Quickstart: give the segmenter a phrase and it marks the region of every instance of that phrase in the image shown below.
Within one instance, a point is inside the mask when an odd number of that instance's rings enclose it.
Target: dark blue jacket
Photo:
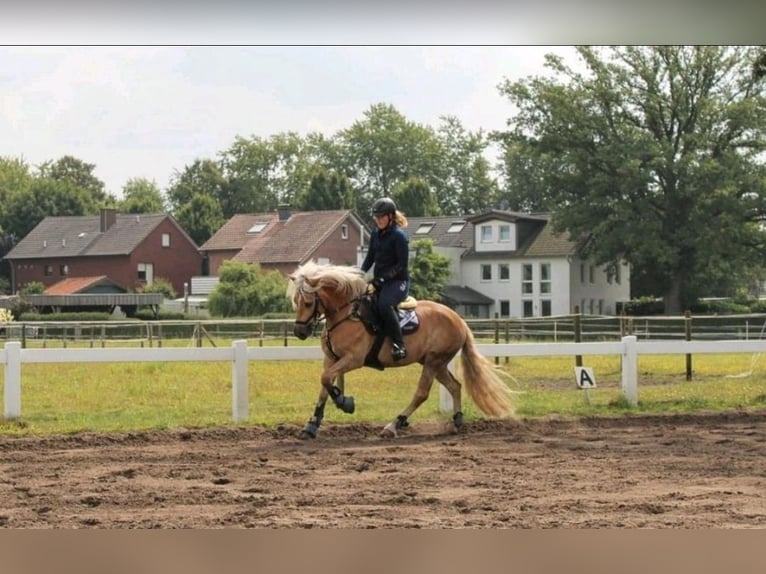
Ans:
[[[374,229],[371,235],[369,249],[364,261],[361,266],[362,271],[366,272],[375,264],[374,277],[382,277],[385,281],[394,280],[409,280],[408,269],[409,245],[409,239],[406,233],[396,225],[392,225],[384,230]]]

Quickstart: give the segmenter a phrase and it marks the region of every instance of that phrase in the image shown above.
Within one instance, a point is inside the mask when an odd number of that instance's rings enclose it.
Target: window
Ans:
[[[142,281],[149,285],[153,283],[153,263],[137,263],[137,274],[138,280]]]
[[[540,263],[540,294],[551,294],[551,267],[549,263]]]
[[[492,281],[492,268],[491,264],[483,264],[480,266],[481,280],[484,281]]]
[[[509,264],[505,263],[501,263],[498,265],[499,277],[499,281],[508,281],[510,278],[510,269]]]
[[[67,276],[69,273],[68,265],[66,264],[61,264],[60,267],[60,275],[63,276]]]
[[[599,299],[598,302],[598,314],[602,315],[603,313],[604,302],[603,299]]]
[[[447,233],[458,233],[462,231],[466,224],[467,223],[463,221],[459,221],[457,222],[453,222],[449,227],[447,231]]]
[[[170,247],[171,243],[170,233],[164,233],[163,232],[161,241],[162,247],[167,248],[165,247]]]
[[[483,225],[480,227],[481,237],[481,243],[487,243],[492,241],[493,234],[492,233],[492,225]]]
[[[499,226],[499,242],[510,242],[510,224],[503,224]]]
[[[45,265],[44,270],[45,277],[46,276],[52,276],[53,274],[53,266],[51,265]]]
[[[522,294],[533,294],[533,268],[531,264],[524,264],[522,267]]]
[[[466,312],[466,316],[471,317],[479,317],[479,306],[476,304],[469,304],[465,306]]]
[[[431,231],[435,224],[432,222],[428,222],[430,223],[424,223],[420,224],[418,228],[416,229],[415,234],[427,234]]]
[[[530,300],[524,300],[522,301],[523,307],[523,317],[530,317],[534,316],[533,309],[533,302]]]
[[[621,265],[619,262],[615,267],[615,281],[618,285],[621,284]]]
[[[343,224],[342,226],[341,224],[341,238],[345,240],[346,239],[348,239],[348,226],[347,224]]]
[[[595,266],[590,264],[589,269],[589,283],[593,284],[595,281]]]
[[[500,317],[509,317],[510,315],[510,302],[507,300],[501,300],[499,301],[500,311]]]
[[[267,223],[263,222],[256,222],[248,231],[248,233],[259,233],[266,227]]]
[[[585,282],[585,265],[586,264],[582,263],[580,265],[580,282],[584,284]]]
[[[550,300],[545,299],[541,300],[541,312],[542,316],[551,316],[552,312],[552,309],[551,300]]]

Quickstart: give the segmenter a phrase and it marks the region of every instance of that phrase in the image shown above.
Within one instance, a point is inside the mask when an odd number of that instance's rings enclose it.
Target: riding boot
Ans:
[[[395,308],[389,306],[382,311],[382,315],[384,326],[384,333],[392,339],[392,356],[395,361],[403,360],[407,354],[402,335],[397,312]]]

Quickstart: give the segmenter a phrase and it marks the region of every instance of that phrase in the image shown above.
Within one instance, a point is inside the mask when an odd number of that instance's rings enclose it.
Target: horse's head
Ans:
[[[293,307],[296,313],[294,327],[294,335],[303,341],[312,333],[314,328],[322,313],[321,304],[321,299],[317,289],[318,285],[313,285],[304,278],[301,282],[298,277],[294,275],[288,275],[291,281],[292,291],[292,301]],[[301,283],[300,288],[295,285],[299,282]]]
[[[318,264],[310,262],[301,266],[293,273],[288,276],[290,280],[287,293],[296,312],[294,334],[302,340],[307,338],[312,332],[317,322],[326,316],[330,322],[335,315],[339,315],[338,311],[348,306],[352,298],[362,293],[366,287],[362,272],[357,268]]]

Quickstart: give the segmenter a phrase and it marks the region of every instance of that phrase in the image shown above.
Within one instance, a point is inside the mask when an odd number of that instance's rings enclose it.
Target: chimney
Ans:
[[[116,221],[117,210],[112,208],[102,208],[100,212],[100,233],[106,232]]]
[[[278,206],[278,217],[279,221],[285,221],[290,218],[291,212],[291,206],[288,204],[282,204]]]

